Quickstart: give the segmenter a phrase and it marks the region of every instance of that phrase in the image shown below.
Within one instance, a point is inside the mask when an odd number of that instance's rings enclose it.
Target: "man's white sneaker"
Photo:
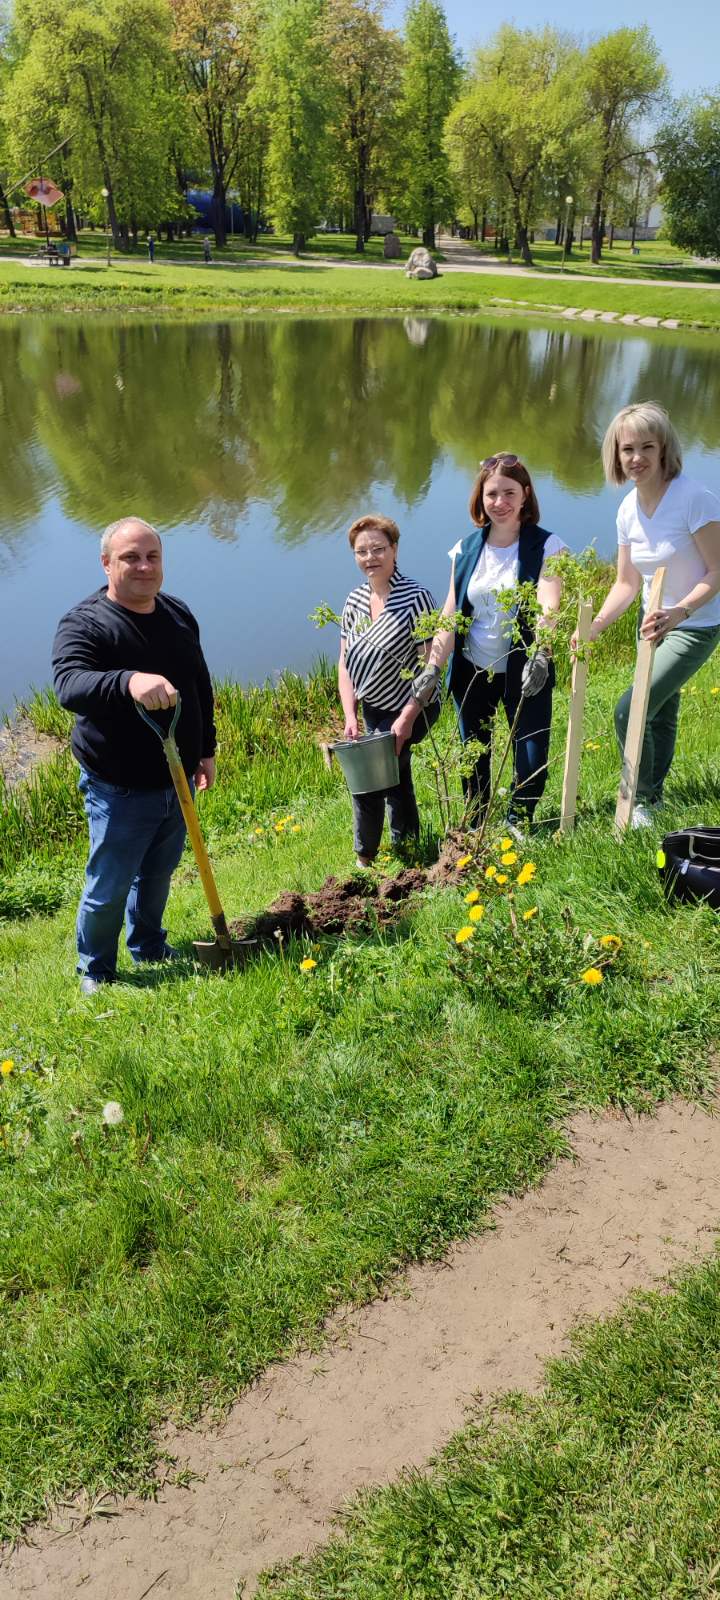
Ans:
[[[645,828],[653,825],[654,817],[653,813],[655,809],[651,804],[641,802],[634,805],[631,821],[631,825],[633,829]]]

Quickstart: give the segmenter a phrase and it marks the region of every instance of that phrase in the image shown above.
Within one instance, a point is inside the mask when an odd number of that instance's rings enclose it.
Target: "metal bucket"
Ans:
[[[399,784],[399,767],[394,735],[389,732],[360,737],[356,740],[335,741],[328,746],[337,757],[351,794],[360,794],[389,789]]]

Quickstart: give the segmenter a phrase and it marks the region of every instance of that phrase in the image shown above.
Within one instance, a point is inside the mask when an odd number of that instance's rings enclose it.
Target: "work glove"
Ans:
[[[547,682],[550,664],[548,655],[545,650],[541,648],[531,657],[527,661],[522,672],[521,685],[523,695],[527,698],[532,698],[544,688]]]
[[[434,665],[427,665],[412,682],[411,688],[413,697],[420,708],[425,708],[435,696],[441,681],[442,673],[441,668]]]

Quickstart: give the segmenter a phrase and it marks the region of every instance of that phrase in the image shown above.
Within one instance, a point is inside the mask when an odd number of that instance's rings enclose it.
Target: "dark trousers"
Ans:
[[[410,740],[404,745],[399,757],[399,783],[392,788],[353,796],[354,828],[354,847],[357,854],[372,859],[377,854],[382,834],[386,804],[388,813],[392,843],[397,845],[405,838],[419,837],[419,816],[411,773],[411,747],[420,741],[440,715],[440,704],[439,700],[421,712],[414,726]],[[387,732],[399,714],[401,707],[387,713],[363,702],[362,709],[367,733]]]
[[[458,713],[462,741],[477,740],[486,746],[476,761],[472,773],[463,780],[464,793],[473,801],[472,814],[479,815],[487,805],[491,788],[491,744],[493,719],[499,705],[503,704],[509,727],[513,723],[521,696],[519,673],[496,673],[491,677],[463,657],[455,668],[453,695]],[[552,687],[548,684],[540,693],[524,702],[513,740],[513,783],[509,810],[531,817],[546,785],[552,704]]]

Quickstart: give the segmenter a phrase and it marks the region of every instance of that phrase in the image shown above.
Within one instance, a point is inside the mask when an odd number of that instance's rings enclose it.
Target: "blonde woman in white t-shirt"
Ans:
[[[656,568],[667,567],[662,608],[642,616],[640,635],[656,643],[645,737],[642,751],[633,827],[649,826],[662,800],[664,783],[674,755],[681,689],[720,643],[720,498],[682,473],[681,445],[666,411],[653,401],[624,407],[611,422],[603,441],[602,458],[607,481],[616,485],[630,481],[635,485],[620,505],[617,519],[618,555],[616,579],[590,628],[593,641],[625,613],[642,589],[644,606]],[[632,690],[628,689],[615,707],[615,724],[621,755],[624,749]]]

